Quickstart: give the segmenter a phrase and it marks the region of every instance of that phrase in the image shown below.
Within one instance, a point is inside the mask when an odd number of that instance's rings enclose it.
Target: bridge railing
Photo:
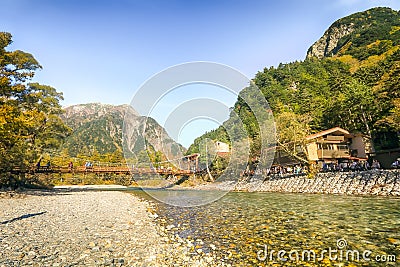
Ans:
[[[188,175],[194,172],[190,170],[177,169],[165,168],[131,168],[125,165],[113,166],[93,166],[89,167],[85,166],[79,166],[73,167],[52,165],[48,166],[44,166],[32,166],[26,170],[22,170],[18,168],[14,169],[13,172],[18,173],[49,173],[47,174],[54,173],[105,173],[128,174],[150,174],[173,175]]]

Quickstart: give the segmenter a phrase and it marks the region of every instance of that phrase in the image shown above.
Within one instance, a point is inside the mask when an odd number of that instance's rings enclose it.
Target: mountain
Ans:
[[[379,7],[362,12],[359,12],[335,21],[326,31],[321,38],[317,41],[308,49],[307,58],[314,57],[320,58],[327,57],[349,55],[358,60],[363,60],[371,56],[380,55],[391,50],[397,50],[400,40],[400,13],[389,8]]]
[[[128,105],[122,105],[116,106],[97,103],[89,103],[70,106],[65,108],[61,118],[73,131],[71,135],[66,138],[62,147],[66,150],[68,155],[74,157],[84,156],[93,158],[107,160],[107,156],[112,157],[110,161],[117,161],[122,159],[123,155],[123,127],[126,127],[126,136],[125,151],[132,150],[134,155],[138,155],[141,151],[156,154],[162,159],[179,157],[184,149],[182,146],[170,138],[164,128],[159,125],[154,119],[139,115],[133,108]]]
[[[307,134],[338,126],[353,132],[360,132],[371,137],[377,150],[399,148],[400,117],[400,12],[389,8],[377,7],[336,20],[308,50],[305,60],[282,64],[275,67],[265,68],[257,73],[253,80],[268,102],[274,115],[277,131],[277,144],[292,144],[293,152]],[[239,117],[243,123],[251,144],[251,157],[257,159],[257,150],[259,146],[258,123],[250,107],[240,96],[232,109]],[[195,140],[195,144],[189,146],[188,153],[197,152],[199,143],[206,139],[229,141],[222,126],[215,130],[204,134]]]
[[[367,86],[375,100],[372,104],[376,104],[374,118],[370,124],[370,129],[353,129],[364,132],[368,132],[373,139],[377,149],[387,149],[399,147],[400,112],[400,12],[384,7],[377,7],[345,17],[334,22],[317,42],[308,49],[306,60],[311,60],[312,58],[337,60],[343,63],[349,68],[350,76],[355,78],[361,83]]]

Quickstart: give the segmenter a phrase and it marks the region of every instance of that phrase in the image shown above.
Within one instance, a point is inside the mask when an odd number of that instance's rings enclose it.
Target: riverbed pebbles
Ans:
[[[0,198],[0,266],[139,266],[217,266],[212,255],[203,253],[199,251],[193,253],[182,239],[180,243],[176,238],[169,236],[167,232],[153,220],[156,216],[151,210],[151,204],[129,194],[113,191],[63,191],[32,191],[22,197],[6,197]]]

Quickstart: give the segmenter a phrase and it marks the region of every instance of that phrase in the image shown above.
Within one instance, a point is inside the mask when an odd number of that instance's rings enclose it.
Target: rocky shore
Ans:
[[[217,266],[212,256],[199,253],[193,250],[177,237],[170,237],[165,230],[156,224],[155,219],[157,217],[150,203],[126,193],[111,191],[100,192],[96,191],[59,189],[51,191],[27,191],[20,193],[0,193],[0,266]]]
[[[221,266],[222,264],[214,254],[203,252],[187,240],[172,235],[168,226],[162,226],[156,222],[158,216],[152,203],[127,193],[115,191],[96,191],[97,187],[88,186],[86,187],[67,187],[46,191],[0,192],[0,267],[7,266]],[[374,171],[353,172],[321,173],[311,179],[304,176],[281,177],[275,176],[259,179],[244,180],[238,183],[232,182],[215,183],[198,186],[194,189],[252,191],[299,193],[317,193],[359,195],[366,196],[400,196],[400,170],[372,170]],[[118,187],[110,189],[122,189]]]
[[[366,196],[370,195],[379,196],[400,196],[400,170],[368,170],[370,171],[348,172],[341,172],[319,173],[313,179],[306,176],[289,176],[285,177],[275,176],[270,176],[266,178],[255,178],[248,180],[243,180],[237,183],[230,182],[216,183],[212,185],[200,186],[204,189],[230,190],[239,191],[281,192],[284,193],[308,193],[358,195]]]

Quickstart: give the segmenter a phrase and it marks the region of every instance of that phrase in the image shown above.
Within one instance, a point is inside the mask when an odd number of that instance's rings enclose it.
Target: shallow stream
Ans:
[[[215,253],[220,261],[237,266],[370,266],[384,265],[400,266],[400,198],[365,197],[271,193],[253,193],[231,192],[211,204],[189,208],[170,206],[154,200],[158,216],[158,220],[171,234],[178,235],[186,241],[189,246],[193,245],[193,253]],[[181,191],[186,200],[191,198],[198,199],[205,195],[209,196],[213,192],[195,191]],[[177,191],[164,190],[156,193],[164,198],[169,196],[176,197]],[[136,190],[131,193],[147,199],[151,198],[145,192]]]

